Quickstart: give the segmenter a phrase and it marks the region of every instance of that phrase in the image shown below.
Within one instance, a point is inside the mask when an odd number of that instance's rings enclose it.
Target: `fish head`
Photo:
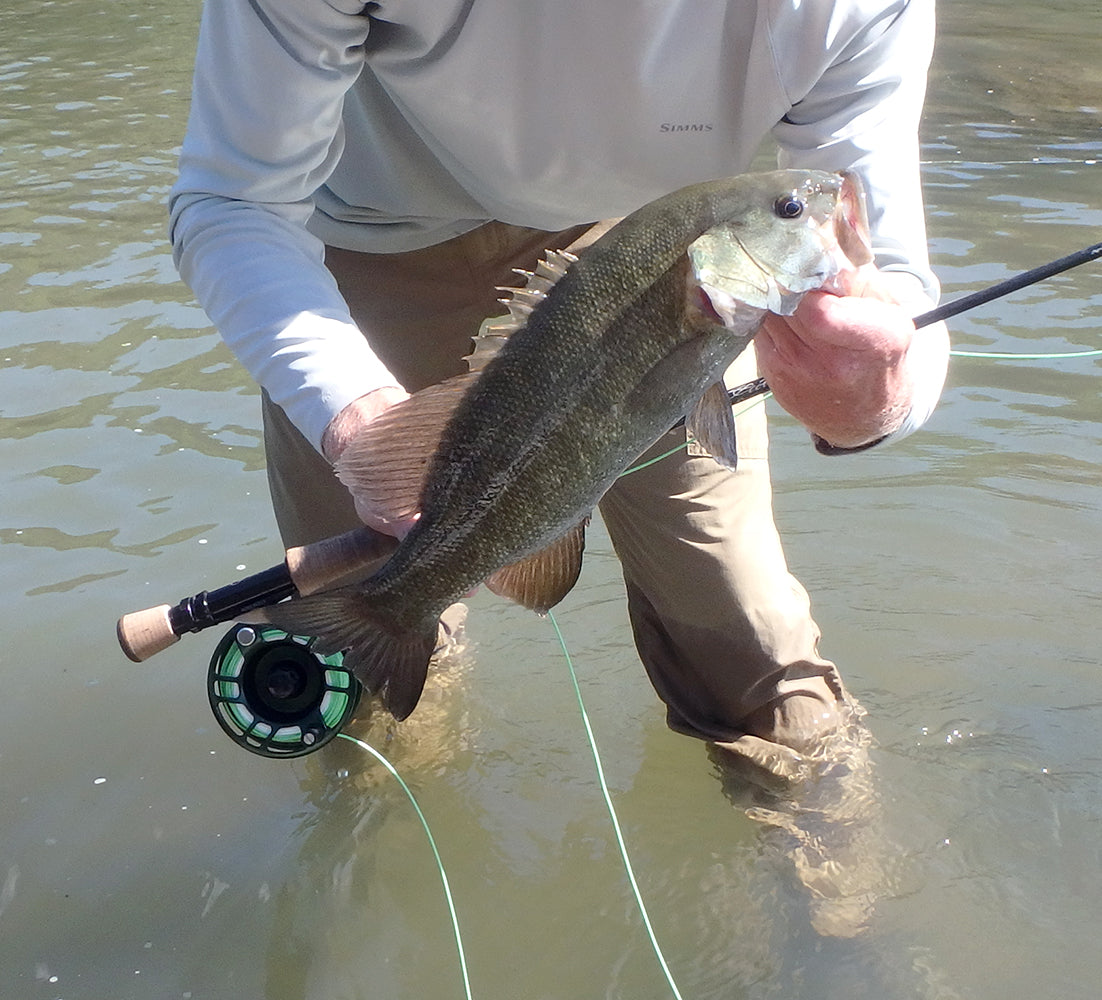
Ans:
[[[838,291],[840,276],[872,261],[863,190],[856,175],[804,170],[783,170],[752,177],[717,225],[710,228],[689,246],[690,282],[695,286],[702,310],[729,328],[735,328],[748,313],[756,316],[765,310],[784,315],[792,314],[804,292],[818,289]]]

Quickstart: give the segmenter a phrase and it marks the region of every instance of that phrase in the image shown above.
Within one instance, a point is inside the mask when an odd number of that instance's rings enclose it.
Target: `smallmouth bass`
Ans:
[[[619,222],[579,256],[552,252],[509,301],[513,331],[482,369],[425,389],[378,417],[344,450],[336,472],[352,492],[399,519],[419,511],[419,518],[387,562],[359,584],[274,605],[265,614],[281,629],[318,637],[319,651],[345,651],[345,663],[397,719],[412,713],[422,692],[442,610],[480,584],[529,608],[544,613],[568,593],[580,573],[585,526],[595,505],[621,473],[679,419],[718,462],[734,467],[734,421],[722,381],[724,371],[750,341],[768,310],[789,315],[807,290],[829,288],[841,272],[870,261],[859,189],[852,177],[791,169],[692,185],[649,203]]]

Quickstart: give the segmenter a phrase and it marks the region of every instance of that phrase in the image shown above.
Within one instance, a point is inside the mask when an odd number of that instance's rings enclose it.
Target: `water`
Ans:
[[[0,999],[461,997],[462,981],[438,874],[416,817],[395,781],[354,744],[342,742],[299,762],[267,762],[235,748],[215,727],[202,680],[217,634],[189,637],[140,668],[122,659],[112,633],[116,616],[258,571],[279,558],[258,446],[256,394],[175,277],[165,241],[163,206],[184,121],[197,5],[12,3],[0,12],[0,213],[0,436],[4,455],[0,586]],[[631,650],[615,560],[598,528],[581,583],[559,612],[654,931],[685,998],[1093,998],[1102,975],[1102,766],[1097,553],[1102,545],[1098,464],[1102,434],[1098,359],[1003,361],[956,358],[942,405],[923,434],[858,459],[822,460],[783,415],[773,421],[777,508],[793,567],[812,592],[825,646],[869,709],[880,818],[873,847],[891,890],[861,936],[824,938],[810,926],[806,896],[767,831],[731,805],[702,746],[671,734]],[[564,660],[548,623],[482,595],[472,603],[472,654],[452,659],[425,706],[402,728],[362,727],[409,781],[433,828],[456,901],[476,998],[671,997],[627,886]],[[1092,0],[945,2],[924,142],[932,250],[949,298],[1097,241],[1102,230],[1102,18]],[[1093,265],[953,320],[955,347],[1017,354],[1102,348],[1102,273]]]

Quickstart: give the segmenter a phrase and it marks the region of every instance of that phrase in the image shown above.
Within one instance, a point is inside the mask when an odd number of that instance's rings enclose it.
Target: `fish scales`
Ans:
[[[682,327],[688,263],[680,259],[653,282],[633,289],[638,297],[609,320],[605,331],[582,330],[584,311],[557,308],[558,301],[578,302],[577,287],[586,283],[584,256],[565,277],[580,272],[577,281],[553,289],[546,302],[488,365],[451,419],[427,479],[420,520],[405,544],[377,577],[378,584],[399,576],[408,584],[418,577],[419,604],[429,610],[449,592],[478,585],[494,570],[551,541],[587,514],[623,469],[676,421],[749,341],[718,327],[702,335],[723,342],[711,354],[708,368],[664,366],[662,373],[682,378],[648,378],[689,335]],[[462,552],[462,564],[452,559],[457,550]]]
[[[444,534],[471,535],[484,516],[505,514],[507,498],[520,498],[506,523],[495,530],[492,560],[514,558],[570,526],[596,502],[619,473],[680,416],[749,341],[720,327],[703,334],[683,329],[688,244],[717,220],[735,214],[746,196],[720,181],[700,194],[696,219],[686,219],[683,200],[629,216],[577,261],[551,290],[523,328],[513,335],[467,394],[447,428],[423,498],[421,517],[441,526]],[[648,377],[679,343],[702,334],[723,343],[707,371],[686,371],[679,390],[660,407],[640,396]],[[489,570],[471,561],[470,583],[478,583]],[[543,498],[538,508],[530,502],[533,495]],[[411,544],[409,558],[421,557]]]

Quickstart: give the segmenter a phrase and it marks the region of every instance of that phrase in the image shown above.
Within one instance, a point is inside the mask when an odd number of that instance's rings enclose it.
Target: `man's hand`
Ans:
[[[837,294],[816,291],[805,295],[793,316],[768,315],[755,340],[759,369],[779,403],[816,435],[838,448],[858,447],[897,430],[910,409],[914,385],[905,357],[916,332],[908,311],[899,302],[916,299],[917,280],[908,274],[882,273],[870,264],[841,277]]]
[[[372,420],[390,407],[408,398],[409,394],[399,386],[385,386],[368,393],[349,404],[331,420],[323,436],[322,449],[325,456],[331,463],[335,463],[350,441]],[[358,497],[354,497],[357,514],[366,525],[378,531],[400,538],[406,534],[416,521],[416,517],[395,519]]]

